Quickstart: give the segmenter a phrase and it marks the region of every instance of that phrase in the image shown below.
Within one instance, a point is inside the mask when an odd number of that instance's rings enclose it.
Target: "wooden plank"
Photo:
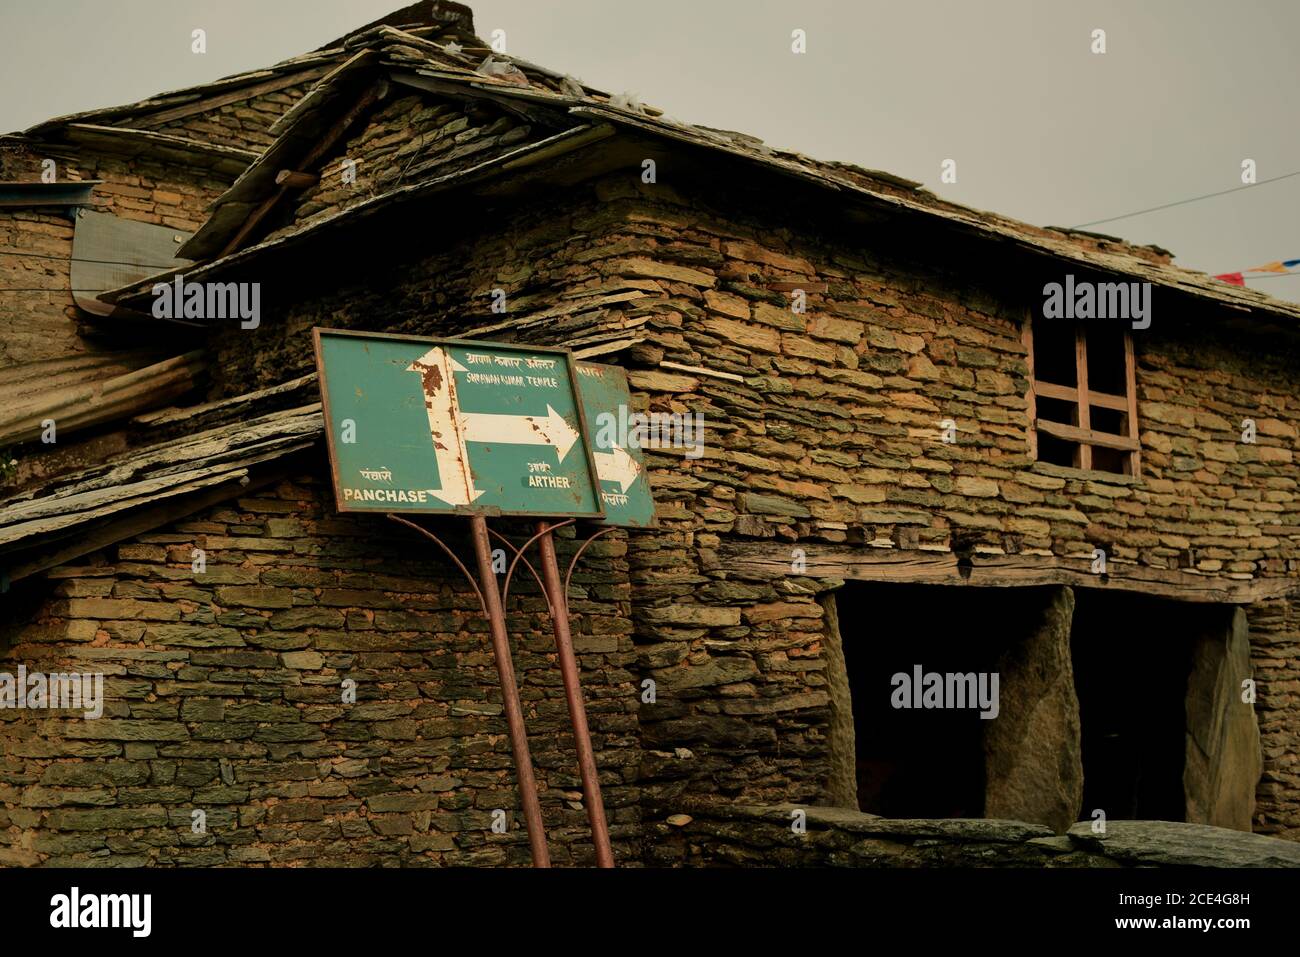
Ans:
[[[1127,436],[1120,436],[1107,434],[1041,419],[1036,422],[1039,431],[1085,446],[1098,446],[1126,451],[1136,451],[1140,446],[1138,440]],[[1090,455],[1087,461],[1091,462]]]
[[[1086,331],[1084,325],[1077,325],[1075,337],[1076,381],[1079,396],[1087,396],[1088,390]],[[1076,401],[1077,417],[1077,425],[1080,433],[1090,433],[1090,409],[1085,401]],[[1077,463],[1080,469],[1092,469],[1092,450],[1090,445],[1080,442],[1077,454]]]
[[[48,482],[39,498],[19,496],[0,506],[0,527],[66,507],[75,499],[93,492],[116,489],[125,497],[132,493],[122,488],[140,476],[155,476],[189,468],[199,461],[213,469],[235,457],[248,454],[274,444],[285,444],[300,439],[315,439],[323,427],[319,402],[302,408],[269,414],[249,420],[233,423],[134,452],[131,457],[92,467],[71,475],[58,477]]]
[[[614,134],[614,127],[606,125],[574,127],[531,144],[527,152],[521,151],[520,157],[505,161],[502,165],[502,170],[515,170],[538,164],[608,138]]]
[[[961,578],[957,556],[950,552],[929,552],[899,549],[857,549],[813,546],[804,548],[807,564],[806,576],[816,578],[839,578],[906,583],[947,583]],[[724,543],[720,548],[720,566],[739,572],[748,571],[763,579],[789,577],[791,564],[784,556],[761,543]]]
[[[659,366],[663,368],[731,381],[742,383],[746,380],[743,376],[736,374],[700,366],[693,366],[670,361],[660,361]]]
[[[354,78],[350,74],[362,67],[370,64],[377,57],[374,50],[362,49],[331,69],[270,126],[267,132],[279,141],[282,135],[294,128],[308,115],[321,112],[328,106],[332,106],[332,102]],[[294,135],[302,139],[310,139],[310,131],[303,137],[303,130],[296,129]],[[263,157],[269,155],[276,144],[272,144]]]
[[[1135,349],[1131,333],[1125,331],[1124,338],[1127,401],[1125,410],[1128,435],[1139,445],[1131,452],[1129,458],[1130,474],[1141,477],[1141,459],[1139,426],[1137,406],[1135,360]]]
[[[312,385],[318,376],[314,372],[268,388],[224,399],[192,406],[172,407],[135,416],[130,423],[140,427],[158,427],[185,421],[194,421],[211,412],[252,406],[259,402]]]
[[[76,504],[83,506],[74,512],[60,510],[52,515],[38,516],[6,527],[0,533],[0,544],[7,550],[23,539],[45,535],[153,501],[175,496],[244,477],[247,473],[245,469],[232,467],[215,474],[208,474],[207,470],[198,469],[181,474],[171,481],[166,478],[154,479],[125,487],[121,496],[102,494]]]
[[[233,167],[236,174],[256,160],[260,154],[256,151],[193,139],[172,133],[164,133],[153,130],[74,123],[68,126],[68,139],[74,142],[84,142],[111,148],[114,143],[132,143],[141,149],[154,149],[161,148],[176,151],[194,157],[206,157],[217,165],[226,164]]]
[[[286,470],[275,470],[251,478],[245,483],[239,479],[201,491],[178,500],[163,501],[125,517],[103,522],[88,529],[79,526],[74,541],[31,555],[25,553],[21,563],[8,569],[9,580],[15,581],[66,563],[109,546],[187,517],[210,506],[284,479],[289,476]]]
[[[309,447],[313,441],[294,443],[277,443],[267,449],[253,449],[235,461],[170,475],[152,477],[147,480],[97,494],[85,496],[73,503],[74,509],[7,525],[0,533],[0,544],[5,552],[24,546],[18,544],[26,539],[46,536],[64,529],[76,528],[92,521],[123,511],[132,510],[150,502],[170,498],[246,476],[253,465],[277,459]]]
[[[319,176],[314,173],[290,170],[282,170],[277,173],[275,180],[276,185],[287,187],[291,189],[305,189],[316,185],[319,181]]]
[[[803,574],[810,578],[979,587],[1025,587],[1057,585],[1151,595],[1191,602],[1243,604],[1300,594],[1300,579],[1293,577],[1261,578],[1242,580],[1213,577],[1192,572],[1109,562],[1107,576],[1092,574],[1090,558],[1066,559],[1053,556],[974,556],[965,563],[952,553],[897,549],[862,550],[849,547],[808,545],[804,548],[807,568]],[[767,542],[723,542],[718,551],[717,566],[741,577],[769,580],[789,577],[789,558],[774,552]]]
[[[1076,404],[1080,401],[1078,389],[1040,381],[1034,383],[1036,393],[1048,398],[1057,399]],[[1122,396],[1089,390],[1087,394],[1087,400],[1089,405],[1125,412],[1129,410],[1129,398]]]
[[[0,368],[0,410],[0,419],[7,420],[14,416],[13,407],[31,401],[33,392],[47,392],[59,390],[90,380],[111,378],[155,364],[170,357],[152,350],[135,349],[127,351],[107,353],[84,353],[40,359]]]
[[[588,359],[599,356],[612,354],[630,348],[647,340],[643,337],[636,337],[616,340],[601,344],[579,349],[574,349],[572,355],[577,359]]]
[[[468,71],[461,73],[435,73],[427,71],[411,72],[395,70],[390,75],[394,82],[455,100],[462,100],[467,97],[492,101],[496,105],[531,124],[546,128],[553,128],[557,118],[555,109],[563,110],[568,104],[576,101],[571,98],[521,87],[503,86],[482,87],[472,81],[485,79],[481,75]],[[544,108],[540,109],[534,106],[534,102],[543,102]],[[525,102],[518,102],[521,97]]]

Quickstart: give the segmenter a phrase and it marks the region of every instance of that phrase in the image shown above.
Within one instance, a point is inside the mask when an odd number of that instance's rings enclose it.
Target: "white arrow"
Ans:
[[[494,413],[460,412],[460,419],[465,440],[483,443],[542,445],[554,445],[561,463],[579,439],[579,432],[548,404],[546,416],[519,415]]]
[[[483,491],[475,489],[468,465],[469,460],[464,438],[456,425],[454,414],[457,406],[456,387],[453,373],[468,371],[441,347],[434,347],[405,369],[420,374],[429,426],[442,487],[427,490],[433,495],[454,506],[467,505],[479,497]]]
[[[594,452],[594,456],[598,479],[602,481],[617,482],[620,486],[621,491],[625,492],[640,476],[641,467],[631,455],[622,447],[615,444],[610,452]]]

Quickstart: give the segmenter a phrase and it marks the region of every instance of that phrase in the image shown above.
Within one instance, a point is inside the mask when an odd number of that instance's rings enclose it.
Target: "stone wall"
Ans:
[[[528,853],[486,625],[467,586],[432,545],[378,516],[340,517],[332,511],[323,449],[316,449],[307,473],[57,570],[8,625],[0,672],[100,672],[106,676],[104,717],[88,720],[76,713],[0,710],[0,865],[474,865],[527,863]],[[638,748],[624,541],[606,538],[589,548],[574,578],[574,637],[616,856],[625,861],[639,856]],[[532,583],[515,581],[510,601],[512,645],[553,857],[558,865],[593,860],[561,681],[543,600]],[[507,834],[491,834],[491,815],[498,807],[511,812]],[[206,812],[206,834],[192,833],[194,810]],[[343,702],[343,680],[356,681],[356,703]],[[195,548],[204,550],[205,568],[195,572]],[[562,538],[561,561],[573,550]]]
[[[290,224],[283,231],[295,230],[387,191],[448,174],[485,161],[542,134],[534,134],[530,125],[492,106],[480,102],[462,103],[410,92],[399,86],[387,102],[367,118],[366,126],[343,143],[326,162],[310,172],[319,173],[319,182],[300,193]],[[355,182],[342,181],[346,160],[354,163]],[[433,217],[427,228],[446,229],[446,224]]]
[[[203,112],[158,123],[144,122],[148,128],[204,142],[209,142],[261,152],[276,139],[269,131],[271,126],[305,94],[316,81],[308,81],[273,91],[259,94]]]
[[[0,368],[23,362],[78,353],[87,348],[77,333],[77,313],[71,293],[70,258],[74,223],[66,216],[34,208],[0,210],[0,248],[34,254],[30,256],[0,255],[0,286],[8,290],[28,290],[22,293],[6,292],[0,296]]]
[[[739,572],[727,561],[726,543],[740,539],[768,540],[773,554],[794,561],[794,546],[819,541],[904,550],[929,549],[1081,558],[1106,547],[1113,569],[1129,563],[1231,576],[1295,577],[1300,568],[1294,451],[1300,416],[1300,378],[1290,345],[1254,342],[1181,315],[1157,314],[1153,333],[1137,337],[1139,412],[1145,454],[1142,480],[1031,464],[1026,448],[1025,370],[1016,287],[995,296],[983,278],[960,287],[949,277],[888,258],[879,248],[818,245],[795,227],[789,236],[741,219],[658,203],[673,192],[624,183],[621,191],[647,197],[587,255],[605,274],[656,278],[662,298],[636,307],[652,315],[645,331],[664,360],[709,371],[655,370],[632,374],[653,408],[701,410],[708,420],[710,448],[701,461],[659,455],[656,483],[668,534],[632,539],[637,638],[650,674],[688,691],[641,710],[647,745],[665,753],[682,746],[695,753],[692,768],[673,760],[645,779],[647,800],[665,808],[676,794],[704,789],[756,800],[807,800],[828,779],[824,741],[828,720],[815,593],[828,584],[792,576],[774,582]],[[1287,772],[1300,719],[1292,694],[1298,662],[1289,630],[1275,641],[1265,632],[1253,637],[1261,685],[1266,773],[1256,813],[1294,830],[1300,797]],[[790,311],[788,288],[816,284],[803,317]],[[959,424],[957,445],[939,442],[938,420],[951,417]],[[1257,444],[1239,442],[1244,417],[1259,427]]]
[[[0,153],[0,179],[25,182],[40,182],[43,160],[55,159],[57,182],[104,181],[95,187],[93,198],[94,209],[125,219],[164,225],[193,232],[206,220],[208,205],[231,185],[235,176],[203,169],[195,165],[150,159],[147,155],[128,157],[63,145],[38,146],[27,149],[8,149]]]
[[[234,177],[193,167],[158,163],[142,159],[126,161],[115,157],[82,154],[75,163],[69,163],[65,170],[79,179],[100,179],[105,181],[94,189],[95,210],[110,213],[121,218],[167,226],[192,233],[206,220],[208,205],[230,185]]]
[[[726,559],[729,544],[759,541],[788,559],[797,545],[823,543],[873,550],[1078,558],[1106,546],[1113,567],[1132,564],[1211,575],[1296,578],[1299,560],[1294,452],[1300,415],[1300,379],[1290,342],[1269,339],[1267,348],[1170,298],[1136,346],[1145,471],[1140,479],[1031,463],[1027,448],[1026,365],[1018,324],[1035,291],[1003,278],[1025,264],[1011,259],[994,273],[955,240],[941,265],[904,243],[876,244],[870,232],[832,232],[825,211],[792,202],[786,227],[774,228],[754,196],[686,203],[693,184],[646,185],[631,171],[567,193],[556,191],[525,205],[442,201],[445,220],[480,224],[476,233],[431,231],[414,246],[409,231],[354,232],[344,252],[317,251],[312,275],[337,277],[328,287],[284,280],[281,303],[258,330],[225,332],[216,344],[225,375],[212,396],[233,395],[312,371],[309,330],[316,325],[430,335],[483,334],[491,338],[581,345],[621,338],[631,343],[612,359],[630,367],[636,407],[705,414],[709,448],[697,461],[672,448],[649,455],[661,527],[628,536],[637,678],[656,681],[657,699],[640,707],[645,807],[664,810],[686,793],[762,802],[820,800],[829,780],[829,701],[822,657],[823,622],[817,596],[835,583],[793,575],[776,579],[745,574]],[[1291,759],[1300,722],[1292,688],[1297,667],[1294,620],[1271,607],[1250,610],[1265,762],[1257,810],[1260,828],[1293,836],[1300,808]],[[941,443],[938,423],[949,416],[959,425],[958,443]],[[1258,443],[1242,444],[1237,429],[1246,416],[1257,422]],[[499,286],[509,295],[506,315],[491,312],[490,290]],[[809,289],[807,313],[790,310],[790,289]]]
[[[614,336],[621,327],[647,322],[636,314],[638,301],[656,299],[660,288],[654,280],[604,276],[596,266],[585,261],[592,235],[608,231],[625,213],[601,205],[596,197],[558,195],[526,208],[506,211],[477,203],[459,204],[452,197],[410,213],[414,219],[427,215],[428,231],[418,232],[421,254],[412,253],[412,233],[407,227],[381,227],[371,230],[358,223],[345,241],[314,250],[308,259],[288,259],[269,275],[266,266],[243,274],[263,280],[263,322],[254,330],[230,329],[219,334],[211,343],[224,375],[212,384],[212,399],[239,395],[315,371],[310,329],[315,326],[420,335],[453,335],[492,326],[498,331],[494,338],[516,338],[541,344],[563,341],[582,344],[586,336]],[[444,224],[471,221],[484,232],[470,240]],[[506,292],[506,313],[492,312],[494,287]]]
[[[1252,661],[1257,689],[1256,707],[1264,755],[1263,772],[1256,795],[1254,831],[1300,841],[1300,671],[1300,602],[1292,599],[1255,604],[1247,610]]]
[[[646,824],[647,858],[660,866],[861,867],[909,868],[924,867],[1032,867],[1036,868],[1123,867],[1300,867],[1300,848],[1290,842],[1211,826],[1155,821],[1111,821],[1103,833],[1095,833],[1088,821],[1074,825],[1067,834],[1058,836],[1046,827],[1005,820],[895,820],[840,809],[781,806],[724,806],[690,803],[690,813],[681,812]]]

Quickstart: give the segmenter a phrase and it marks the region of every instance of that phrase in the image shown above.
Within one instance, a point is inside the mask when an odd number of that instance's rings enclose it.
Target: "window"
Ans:
[[[1134,356],[1132,338],[1125,329],[1114,324],[1080,323],[1049,319],[1031,320],[1027,315],[1022,331],[1028,358],[1030,387],[1028,395],[1029,435],[1031,454],[1036,460],[1069,467],[1137,476],[1140,472],[1140,449],[1137,424]]]

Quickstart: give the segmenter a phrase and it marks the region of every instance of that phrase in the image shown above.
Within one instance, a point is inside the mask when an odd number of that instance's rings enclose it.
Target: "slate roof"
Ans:
[[[418,79],[424,89],[456,97],[480,97],[545,120],[556,129],[575,135],[610,128],[619,135],[637,135],[706,151],[772,175],[797,179],[842,196],[846,201],[944,223],[968,234],[1054,258],[1070,266],[1152,283],[1242,312],[1266,313],[1290,321],[1300,319],[1300,304],[1279,300],[1257,290],[1224,283],[1207,274],[1171,264],[1169,252],[1154,246],[1137,246],[1114,237],[1077,230],[1036,226],[941,199],[912,180],[842,162],[820,161],[793,151],[773,148],[753,136],[691,124],[627,96],[602,91],[518,57],[495,53],[480,39],[463,44],[463,35],[403,30],[384,22],[346,37],[334,57],[337,65],[270,130],[278,137],[213,205],[209,219],[180,252],[210,268],[186,271],[196,280],[224,264],[212,262],[258,204],[275,190],[275,176],[279,169],[291,168],[293,157],[345,108],[362,77],[394,76]],[[420,195],[419,184],[406,184],[304,226],[281,229],[269,240],[232,252],[246,261],[247,250],[271,247],[306,233]],[[463,179],[503,173],[509,164],[496,159],[463,173]],[[105,294],[106,301],[127,301],[146,284]],[[447,188],[432,171],[425,181],[432,188]],[[532,143],[519,146],[519,157],[537,147]],[[592,134],[591,143],[609,138]]]

